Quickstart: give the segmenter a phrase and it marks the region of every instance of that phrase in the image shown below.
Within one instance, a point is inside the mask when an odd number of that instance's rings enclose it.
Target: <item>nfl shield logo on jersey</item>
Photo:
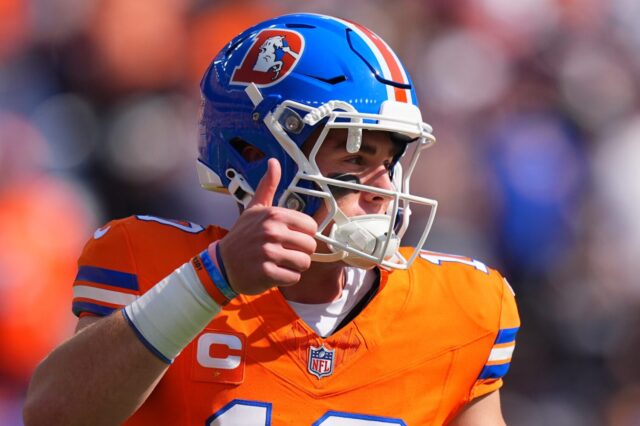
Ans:
[[[318,377],[318,379],[333,374],[335,349],[326,349],[323,344],[319,347],[310,347],[309,352],[308,371]]]
[[[304,39],[299,33],[282,29],[274,30],[267,29],[259,33],[244,57],[241,64],[234,69],[231,79],[231,84],[238,84],[247,85],[254,82],[257,87],[267,87],[277,83],[291,72],[301,57],[304,47]]]

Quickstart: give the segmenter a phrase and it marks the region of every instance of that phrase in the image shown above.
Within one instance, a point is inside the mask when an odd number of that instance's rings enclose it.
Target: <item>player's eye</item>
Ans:
[[[344,161],[347,163],[362,166],[360,165],[364,165],[364,158],[361,156],[350,156],[352,157],[347,157]]]

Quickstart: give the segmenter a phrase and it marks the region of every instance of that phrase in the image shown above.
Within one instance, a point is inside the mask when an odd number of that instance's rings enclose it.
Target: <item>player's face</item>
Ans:
[[[355,153],[349,153],[346,149],[347,129],[333,129],[327,136],[316,157],[317,165],[324,176],[335,178],[346,181],[358,182],[361,184],[387,190],[394,189],[390,176],[390,169],[393,163],[393,159],[401,147],[398,143],[392,141],[389,133],[378,131],[363,131],[361,149]],[[367,214],[384,214],[392,200],[379,194],[362,191],[359,192],[337,187],[332,187],[332,191],[340,209],[348,217]],[[322,208],[318,215],[322,216]]]

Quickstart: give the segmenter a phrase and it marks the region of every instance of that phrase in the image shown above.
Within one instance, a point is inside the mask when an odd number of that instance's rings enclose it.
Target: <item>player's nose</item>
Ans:
[[[380,189],[389,190],[393,190],[393,185],[390,174],[388,168],[384,165],[380,165],[373,170],[368,175],[363,182],[366,185],[375,187]]]
[[[381,165],[380,167],[376,168],[374,172],[370,174],[363,184],[384,190],[393,190],[393,184],[387,168]],[[368,206],[375,211],[367,212],[370,213],[383,213],[386,211],[387,207],[391,201],[391,197],[380,193],[364,191],[360,193],[361,195]]]

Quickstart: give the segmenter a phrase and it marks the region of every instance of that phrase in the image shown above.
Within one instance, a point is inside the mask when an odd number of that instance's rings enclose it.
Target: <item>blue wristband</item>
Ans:
[[[234,299],[238,295],[231,287],[227,281],[216,267],[210,256],[209,257],[208,249],[205,249],[200,255],[204,266],[211,279],[215,285],[226,298],[230,300]]]
[[[223,260],[222,261],[221,251],[219,247],[219,242],[215,247],[215,251],[217,263],[221,273],[224,279],[228,282],[228,275],[227,275]]]

